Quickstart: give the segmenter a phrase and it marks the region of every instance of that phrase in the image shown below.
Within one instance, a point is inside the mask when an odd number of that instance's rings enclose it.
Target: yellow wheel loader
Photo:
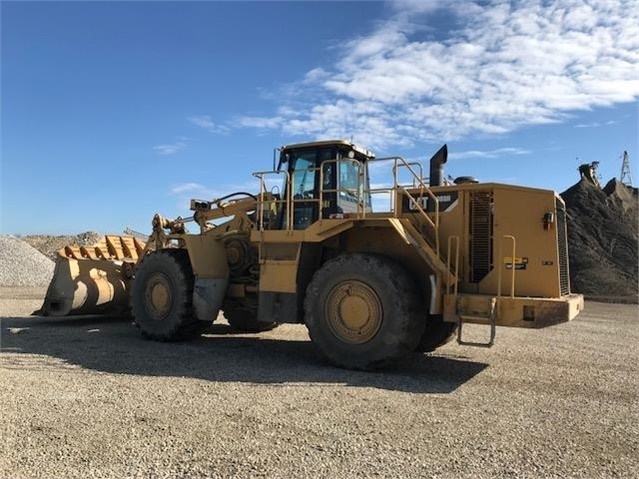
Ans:
[[[59,252],[55,275],[39,314],[48,315],[130,312],[143,335],[155,340],[174,341],[203,333],[222,311],[233,328],[242,331],[263,331],[284,323],[304,323],[320,353],[337,366],[369,370],[408,357],[416,351],[431,351],[456,337],[460,344],[490,347],[494,342],[496,326],[539,328],[573,319],[583,308],[583,296],[570,293],[565,204],[554,191],[491,183],[463,176],[451,184],[444,179],[443,166],[447,160],[446,144],[431,159],[428,180],[424,176],[421,164],[398,157],[376,158],[373,153],[344,139],[288,145],[280,149],[279,163],[273,170],[254,173],[261,187],[257,194],[239,193],[215,200],[191,200],[192,217],[171,219],[155,215],[152,232],[146,243],[134,237],[109,236],[95,248],[65,248]],[[461,330],[466,323],[486,324],[486,342],[467,341]],[[372,187],[369,172],[388,172],[388,185]],[[191,223],[199,230],[193,234],[186,231]],[[276,180],[283,186],[268,188]]]

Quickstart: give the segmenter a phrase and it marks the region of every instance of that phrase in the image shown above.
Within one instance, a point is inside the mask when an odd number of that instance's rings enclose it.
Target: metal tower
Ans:
[[[629,157],[628,153],[624,149],[623,155],[622,166],[620,178],[620,182],[625,185],[632,186],[632,181],[630,167]]]

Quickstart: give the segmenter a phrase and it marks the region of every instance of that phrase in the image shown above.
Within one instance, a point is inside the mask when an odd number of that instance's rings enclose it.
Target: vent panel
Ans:
[[[568,260],[567,232],[566,219],[566,213],[564,205],[557,201],[556,202],[556,214],[557,238],[559,258],[559,267],[560,289],[562,295],[569,294],[570,290],[569,283]]]
[[[493,196],[491,191],[473,191],[470,196],[470,282],[477,283],[481,281],[493,268]]]

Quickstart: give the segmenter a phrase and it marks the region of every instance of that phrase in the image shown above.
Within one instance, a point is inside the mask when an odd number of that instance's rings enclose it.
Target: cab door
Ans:
[[[296,157],[293,160],[291,175],[291,193],[293,212],[293,229],[305,229],[317,220],[318,214],[317,173],[317,167],[315,158],[310,158],[310,155]]]
[[[302,149],[292,151],[288,163],[288,170],[290,178],[291,197],[293,213],[292,229],[300,230],[305,229],[319,219],[319,208],[320,168],[323,168],[322,179],[322,188],[329,191],[322,195],[323,206],[321,215],[326,218],[337,209],[335,192],[336,184],[336,165],[333,161],[322,165],[324,161],[334,159],[337,152],[336,148],[321,148],[319,149]],[[282,229],[287,229],[287,216],[284,212],[280,224]]]

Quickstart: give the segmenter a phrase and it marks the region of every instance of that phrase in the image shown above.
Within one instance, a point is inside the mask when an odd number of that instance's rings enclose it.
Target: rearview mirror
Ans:
[[[283,151],[280,155],[279,162],[276,170],[277,172],[281,171],[281,169],[282,165],[288,163],[289,159],[289,154],[284,152]]]

